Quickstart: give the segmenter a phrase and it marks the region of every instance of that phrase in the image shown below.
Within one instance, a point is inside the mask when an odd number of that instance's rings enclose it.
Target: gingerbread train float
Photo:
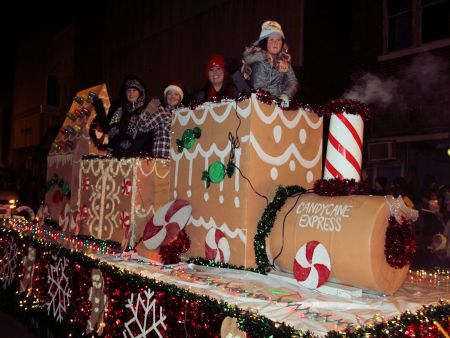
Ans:
[[[159,250],[183,232],[189,237],[191,244],[186,256],[247,268],[260,268],[262,254],[275,269],[291,273],[303,287],[316,288],[329,280],[382,293],[392,293],[399,289],[405,280],[409,264],[390,264],[386,247],[388,227],[393,216],[402,222],[414,217],[414,213],[389,196],[381,197],[364,195],[320,196],[311,192],[316,182],[322,180],[323,113],[302,107],[285,110],[256,93],[237,101],[206,102],[192,109],[186,107],[176,110],[173,116],[170,160],[143,158],[116,159],[104,156],[107,139],[95,127],[95,112],[88,95],[98,95],[108,104],[106,86],[102,85],[79,92],[48,157],[46,200],[38,215],[58,222],[62,231],[121,242],[122,248],[131,247],[141,256],[160,261]],[[344,104],[332,115],[323,178],[359,181],[361,169],[364,115],[352,114],[351,109]],[[271,216],[274,220],[269,232],[261,236],[260,227],[279,186],[302,186],[302,192],[287,199],[285,204]]]

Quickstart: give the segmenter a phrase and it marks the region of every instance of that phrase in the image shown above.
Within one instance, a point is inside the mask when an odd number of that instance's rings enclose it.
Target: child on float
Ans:
[[[233,81],[228,74],[225,67],[225,61],[222,55],[217,54],[211,56],[205,66],[205,75],[207,76],[208,80],[204,87],[200,90],[194,95],[195,99],[200,100],[208,100],[230,98],[235,97],[237,93],[236,87]]]
[[[243,59],[244,65],[242,69],[245,78],[249,80],[253,89],[261,89],[280,99],[283,107],[289,106],[289,100],[293,98],[298,90],[298,81],[291,65],[291,57],[289,53],[284,34],[279,23],[274,21],[267,21],[262,24],[261,32],[258,40],[246,48],[243,54]]]
[[[180,83],[171,83],[165,87],[163,94],[164,98],[164,105],[160,105],[160,100],[154,100],[149,104],[148,109],[153,114],[162,118],[162,123],[158,123],[157,125],[153,126],[154,130],[153,151],[153,157],[165,159],[170,159],[170,145],[171,137],[170,139],[172,119],[172,111],[181,104],[184,97],[184,92]]]

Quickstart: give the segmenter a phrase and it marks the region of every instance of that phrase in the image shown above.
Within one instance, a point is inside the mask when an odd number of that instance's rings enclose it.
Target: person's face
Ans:
[[[267,41],[267,48],[268,52],[274,55],[278,54],[281,51],[283,43],[282,36],[279,34],[274,34],[270,36],[269,37]]]
[[[218,66],[214,66],[214,67],[210,69],[208,73],[209,79],[212,85],[217,86],[221,86],[223,82],[224,78],[224,72],[222,68]]]
[[[135,103],[139,97],[140,94],[138,90],[134,88],[130,88],[126,90],[127,100],[132,103]]]
[[[174,107],[180,103],[181,101],[181,97],[179,93],[171,90],[169,90],[166,96],[166,100],[168,105],[172,107]]]

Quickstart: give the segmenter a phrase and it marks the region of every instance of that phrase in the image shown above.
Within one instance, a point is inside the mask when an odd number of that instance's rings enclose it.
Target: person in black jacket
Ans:
[[[113,157],[124,158],[140,156],[151,157],[160,157],[158,153],[155,154],[153,150],[153,139],[156,129],[168,127],[166,121],[159,113],[157,100],[152,100],[146,107],[146,91],[145,84],[137,77],[132,75],[125,78],[122,87],[121,105],[112,108],[107,117],[101,99],[97,97],[93,97],[93,104],[96,110],[99,125],[103,132],[107,134],[109,139],[107,148]]]

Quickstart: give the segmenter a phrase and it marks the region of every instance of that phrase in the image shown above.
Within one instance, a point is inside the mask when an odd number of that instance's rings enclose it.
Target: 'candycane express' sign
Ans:
[[[350,210],[353,206],[348,204],[323,203],[307,202],[301,202],[298,206],[296,212],[299,216],[299,227],[304,228],[308,227],[317,229],[323,231],[330,231],[340,232],[342,228],[342,222],[343,218],[348,218]]]

